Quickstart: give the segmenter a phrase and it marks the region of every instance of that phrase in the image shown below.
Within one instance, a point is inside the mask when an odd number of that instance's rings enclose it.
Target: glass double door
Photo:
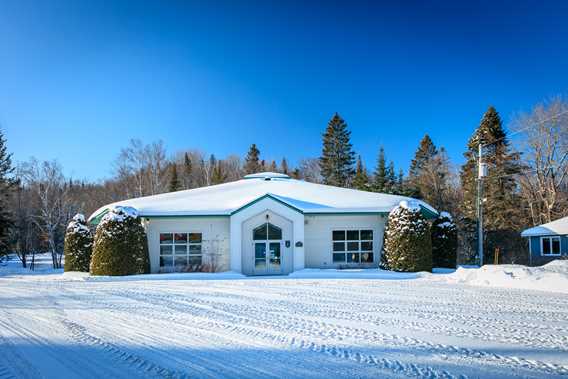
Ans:
[[[265,241],[254,241],[254,250],[255,254],[254,265],[254,270],[256,274],[280,274],[282,266],[281,255],[281,250],[282,240],[267,240]]]

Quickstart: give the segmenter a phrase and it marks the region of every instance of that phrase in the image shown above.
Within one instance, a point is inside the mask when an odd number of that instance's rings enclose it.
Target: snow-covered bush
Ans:
[[[76,214],[67,226],[64,243],[64,254],[65,256],[64,271],[77,271],[88,272],[90,263],[93,244],[93,237],[89,228],[86,223],[85,218],[82,214]]]
[[[410,201],[402,201],[399,205],[390,212],[385,232],[382,256],[381,259],[381,267],[388,270],[413,272],[422,271],[431,271],[432,267],[432,248],[429,223],[423,216],[419,205]]]
[[[134,208],[117,206],[104,215],[99,224],[95,234],[93,254],[90,269],[91,274],[96,275],[128,275],[149,273],[149,257],[146,232],[142,226],[136,210]]]
[[[440,215],[434,221],[431,228],[432,248],[433,267],[455,268],[457,259],[457,228],[450,214],[446,212],[440,212]]]

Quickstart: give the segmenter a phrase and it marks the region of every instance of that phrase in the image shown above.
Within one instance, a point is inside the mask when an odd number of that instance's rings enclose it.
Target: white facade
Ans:
[[[124,201],[101,208],[90,217],[93,223],[112,206],[129,206],[137,209],[147,231],[152,272],[205,270],[241,272],[248,275],[279,275],[306,268],[377,267],[380,260],[385,223],[389,212],[406,197],[359,191],[292,180],[283,174],[262,173],[232,183]],[[426,213],[435,214],[435,210],[420,201],[420,206]]]

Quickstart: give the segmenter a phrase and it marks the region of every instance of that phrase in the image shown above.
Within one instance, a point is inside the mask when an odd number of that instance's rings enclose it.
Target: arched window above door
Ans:
[[[270,223],[266,223],[259,226],[253,230],[253,240],[282,240],[282,229]]]

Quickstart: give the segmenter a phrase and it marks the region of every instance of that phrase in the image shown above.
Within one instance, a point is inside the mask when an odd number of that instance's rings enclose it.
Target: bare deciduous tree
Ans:
[[[512,129],[522,132],[523,138],[520,145],[520,150],[527,168],[521,176],[522,195],[527,203],[531,216],[533,225],[549,222],[564,215],[568,214],[568,200],[566,192],[568,177],[568,103],[559,97],[533,107],[532,112],[518,115],[512,122]]]

